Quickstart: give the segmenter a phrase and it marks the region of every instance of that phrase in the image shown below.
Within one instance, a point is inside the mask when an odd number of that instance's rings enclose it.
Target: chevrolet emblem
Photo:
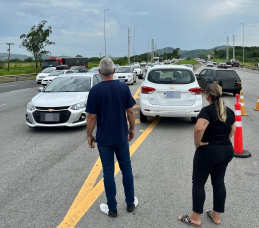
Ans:
[[[48,109],[49,112],[52,112],[54,110],[52,109]]]
[[[174,89],[174,87],[170,87],[170,89]]]

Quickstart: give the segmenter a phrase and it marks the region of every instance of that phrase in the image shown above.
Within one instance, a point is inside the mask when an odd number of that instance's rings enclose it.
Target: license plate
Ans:
[[[166,91],[164,94],[164,98],[179,99],[181,98],[181,92],[179,91]]]
[[[58,122],[60,121],[60,117],[59,113],[41,113],[41,121],[44,122]]]

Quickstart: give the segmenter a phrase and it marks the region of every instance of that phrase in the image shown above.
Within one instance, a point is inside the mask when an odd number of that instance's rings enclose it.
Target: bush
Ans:
[[[5,65],[5,62],[1,61],[0,62],[0,69],[3,69]]]

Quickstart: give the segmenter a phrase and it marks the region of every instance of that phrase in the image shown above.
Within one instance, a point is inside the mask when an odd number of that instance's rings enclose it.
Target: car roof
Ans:
[[[203,71],[204,69],[208,70],[221,71],[227,71],[225,70],[230,71],[236,71],[232,69],[228,69],[216,68],[204,68]]]
[[[154,65],[151,69],[152,71],[158,69],[163,69],[161,70],[166,69],[180,69],[192,71],[191,68],[187,67],[188,66],[178,65]]]
[[[73,76],[80,77],[78,76],[83,77],[93,77],[94,75],[98,75],[98,73],[94,72],[88,72],[84,73],[77,73],[69,74],[65,74],[61,76],[58,77],[70,77],[72,76],[75,77]]]

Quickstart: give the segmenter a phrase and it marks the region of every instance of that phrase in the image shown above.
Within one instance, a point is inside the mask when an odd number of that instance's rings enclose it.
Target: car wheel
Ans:
[[[197,118],[195,117],[191,117],[191,122],[195,124],[196,124],[197,120]]]
[[[140,122],[144,123],[147,122],[147,116],[143,115],[142,111],[141,113],[141,108],[140,111]]]

